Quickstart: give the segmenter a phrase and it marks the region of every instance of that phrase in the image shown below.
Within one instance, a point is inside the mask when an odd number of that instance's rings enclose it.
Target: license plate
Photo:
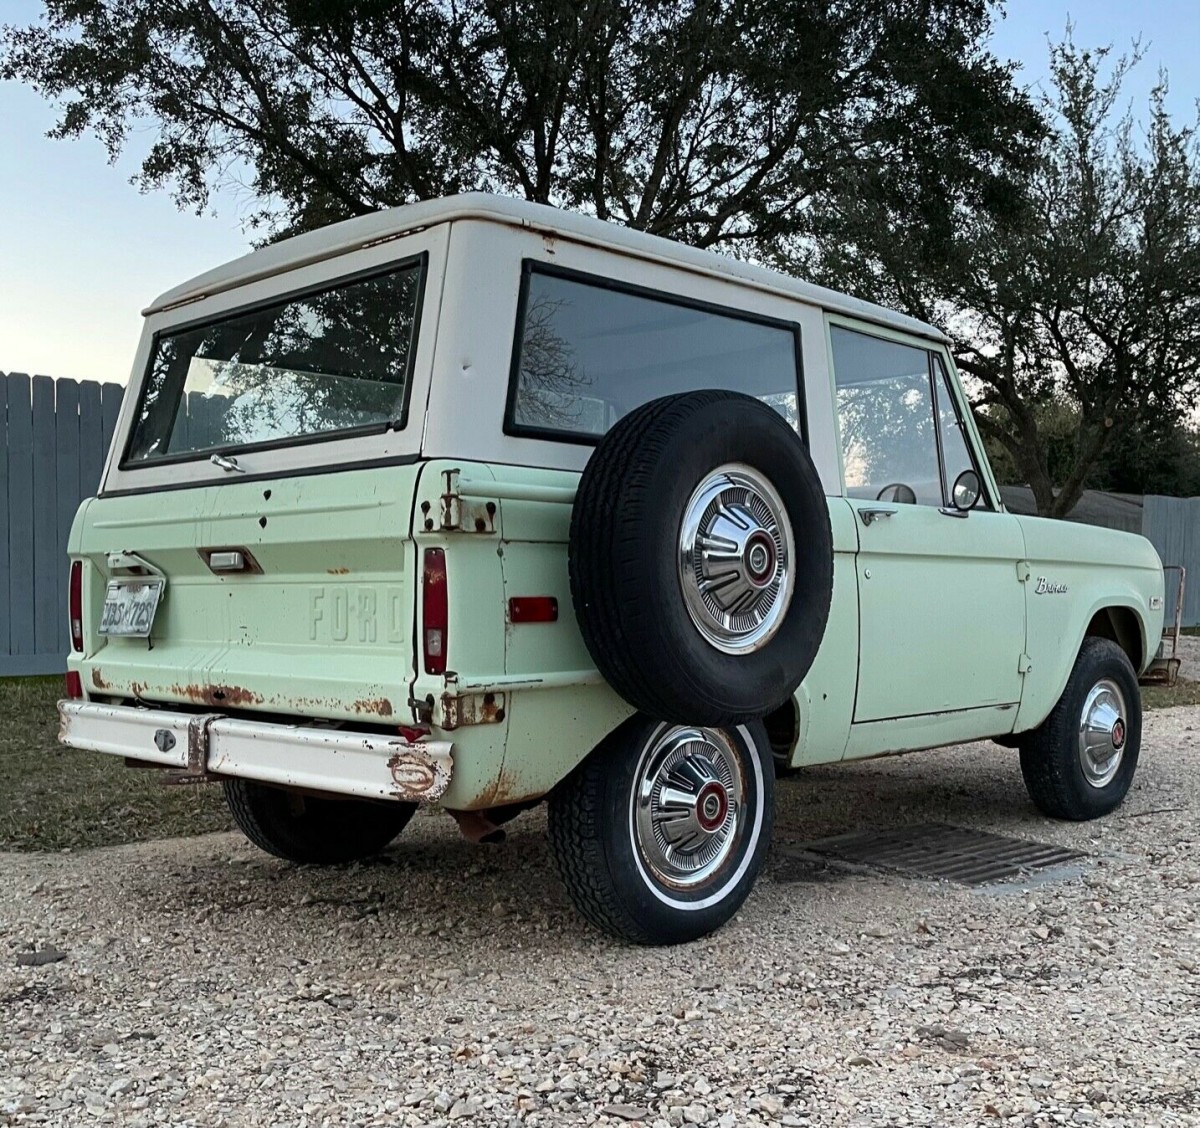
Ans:
[[[107,586],[99,630],[100,635],[146,638],[150,635],[157,608],[165,582],[160,578],[130,580],[110,580]]]

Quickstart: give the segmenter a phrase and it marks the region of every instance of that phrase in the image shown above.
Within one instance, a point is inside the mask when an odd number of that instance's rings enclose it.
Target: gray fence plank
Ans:
[[[80,492],[82,497],[93,496],[98,490],[106,448],[103,444],[101,386],[94,382],[83,382],[80,387],[79,418],[80,436]]]
[[[29,376],[13,373],[8,380],[9,528],[10,580],[9,584],[10,624],[10,654],[31,655],[36,651],[34,610],[33,497],[33,442],[31,388]]]
[[[1200,626],[1200,498],[1185,499],[1148,495],[1144,500],[1142,533],[1153,543],[1164,565],[1182,565],[1188,570],[1182,621],[1183,626]],[[1166,620],[1169,626],[1173,621],[1177,599],[1178,573],[1168,572],[1166,576]]]
[[[8,388],[9,378],[0,375],[0,441],[4,445],[0,452],[0,656],[7,655],[9,651],[10,635],[11,597],[9,583],[9,501],[8,440]]]
[[[57,380],[55,421],[56,437],[56,477],[58,485],[57,502],[56,554],[58,565],[58,580],[57,584],[60,627],[58,649],[65,653],[70,646],[69,633],[65,612],[68,605],[69,591],[68,545],[70,529],[80,498],[80,472],[79,385],[75,380]]]
[[[101,388],[102,404],[102,433],[103,451],[106,456],[112,440],[125,388],[119,385],[111,383],[104,383]]]
[[[35,376],[32,383],[33,433],[33,481],[34,517],[33,525],[35,646],[38,654],[52,653],[57,649],[61,633],[58,600],[58,578],[63,566],[57,552],[57,473],[54,380],[45,376]]]

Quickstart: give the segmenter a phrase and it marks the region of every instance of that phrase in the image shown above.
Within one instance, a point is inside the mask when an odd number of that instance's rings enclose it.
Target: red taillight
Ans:
[[[81,677],[78,671],[67,671],[65,679],[65,691],[68,698],[76,700],[83,698],[83,691]]]
[[[75,561],[71,563],[69,578],[69,612],[71,643],[73,650],[77,652],[83,652],[82,574],[82,561]]]
[[[422,644],[425,673],[438,675],[445,673],[448,629],[448,601],[447,580],[444,549],[439,548],[427,548],[424,552],[422,596]]]
[[[509,601],[509,618],[512,623],[531,623],[554,622],[558,620],[558,602],[556,598],[547,596],[526,596],[524,597],[512,597]]]

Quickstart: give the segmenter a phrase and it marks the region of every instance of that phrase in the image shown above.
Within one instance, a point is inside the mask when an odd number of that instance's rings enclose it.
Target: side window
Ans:
[[[928,351],[835,326],[831,328],[833,362],[847,495],[854,498],[940,506],[944,504],[930,375]]]
[[[587,440],[597,438],[632,409],[664,395],[706,388],[726,388],[759,397],[800,431],[802,418],[796,326],[631,289],[604,280],[528,266],[524,275],[506,428],[513,434],[550,433]]]
[[[964,471],[977,469],[969,447],[962,420],[958,413],[950,386],[948,373],[940,356],[933,354],[932,356],[943,460],[945,493],[948,500],[951,496],[954,482]],[[978,503],[977,508],[992,509],[985,492]]]

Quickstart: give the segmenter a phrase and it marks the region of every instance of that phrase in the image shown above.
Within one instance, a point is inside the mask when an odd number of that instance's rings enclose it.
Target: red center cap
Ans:
[[[1111,733],[1111,738],[1114,749],[1118,751],[1122,749],[1126,739],[1126,728],[1123,719],[1117,719],[1113,725]]]
[[[710,834],[724,824],[728,815],[729,807],[728,797],[724,787],[718,783],[713,781],[706,784],[698,794],[696,804],[696,818],[701,828]]]
[[[775,572],[775,546],[771,538],[764,533],[760,532],[750,537],[746,544],[744,556],[747,573],[754,583],[761,584],[772,578]]]

